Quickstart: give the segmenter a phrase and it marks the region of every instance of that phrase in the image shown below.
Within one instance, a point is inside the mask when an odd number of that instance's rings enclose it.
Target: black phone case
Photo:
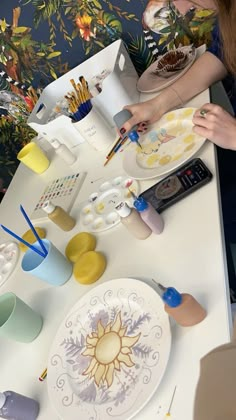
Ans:
[[[153,206],[159,213],[176,203],[209,182],[212,178],[212,174],[203,161],[199,158],[195,158],[190,161],[139,195],[142,197],[153,205]]]

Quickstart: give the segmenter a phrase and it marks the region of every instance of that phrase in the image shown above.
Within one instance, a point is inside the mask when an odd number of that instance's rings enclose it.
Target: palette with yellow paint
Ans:
[[[138,182],[126,176],[118,176],[103,183],[96,192],[92,193],[85,202],[81,203],[79,207],[80,216],[79,221],[85,230],[92,232],[98,232],[106,230],[116,225],[120,222],[120,217],[115,209],[116,205],[121,201],[125,201],[132,206],[133,202],[131,192],[138,194]]]
[[[172,171],[177,168],[192,157],[202,146],[206,139],[194,133],[192,119],[196,108],[182,108],[165,114],[158,122],[150,126],[148,132],[140,138],[141,148],[135,145],[131,145],[124,154],[123,167],[127,174],[137,179],[149,179],[164,175]]]

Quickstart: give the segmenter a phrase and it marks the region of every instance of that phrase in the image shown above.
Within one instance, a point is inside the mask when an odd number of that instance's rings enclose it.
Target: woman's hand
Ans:
[[[126,132],[130,130],[133,126],[138,125],[139,127],[138,131],[144,131],[147,124],[151,124],[160,119],[164,113],[164,111],[162,112],[159,104],[158,97],[152,99],[145,102],[126,106],[124,108],[130,111],[133,115],[123,126],[120,130],[122,136]]]
[[[217,145],[223,148],[227,149],[236,150],[236,119],[227,112],[221,107],[217,105],[213,104],[205,104],[199,109],[195,113],[193,117],[193,123],[195,126],[193,129],[194,132],[208,139]]]

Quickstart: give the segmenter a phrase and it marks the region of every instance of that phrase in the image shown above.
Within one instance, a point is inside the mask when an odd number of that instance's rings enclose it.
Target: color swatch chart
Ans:
[[[76,198],[84,180],[87,173],[77,173],[65,176],[51,181],[42,192],[38,201],[31,216],[31,220],[36,220],[48,217],[44,210],[42,210],[42,206],[45,201],[49,200],[55,205],[61,206],[65,211],[70,211],[71,208]]]

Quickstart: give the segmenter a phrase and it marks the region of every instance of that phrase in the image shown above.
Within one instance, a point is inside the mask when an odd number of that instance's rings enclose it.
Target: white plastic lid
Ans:
[[[0,393],[0,409],[3,407],[6,401],[6,395],[4,393]]]
[[[45,201],[42,206],[42,208],[47,214],[51,214],[55,209],[56,207],[57,206],[53,205],[53,203],[48,200],[49,201]]]
[[[58,147],[62,144],[56,139],[53,139],[51,142],[51,144],[55,149],[60,148]]]
[[[115,208],[117,212],[121,217],[125,217],[129,216],[131,212],[131,208],[129,207],[127,203],[123,202],[120,202]]]

